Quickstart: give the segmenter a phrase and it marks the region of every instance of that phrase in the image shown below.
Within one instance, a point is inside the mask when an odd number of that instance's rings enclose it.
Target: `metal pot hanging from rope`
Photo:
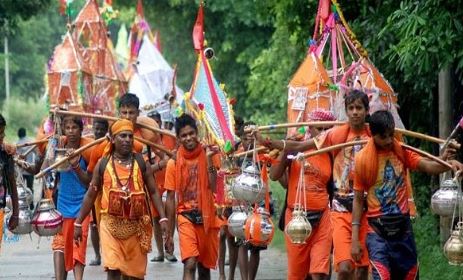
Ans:
[[[306,193],[304,179],[305,178],[304,169],[304,162],[303,157],[297,156],[296,155],[295,160],[297,159],[300,166],[299,178],[297,187],[296,192],[296,196],[295,200],[294,209],[292,213],[292,217],[285,227],[285,234],[287,234],[293,244],[304,244],[310,236],[312,232],[312,227],[305,214],[306,208],[307,210]]]
[[[32,213],[30,209],[29,208],[29,204],[26,204],[26,202],[22,200],[19,200],[18,203],[19,207],[18,220],[18,224],[16,228],[10,231],[12,232],[12,233],[21,235],[22,234],[30,234],[32,231],[31,221],[32,217]],[[10,219],[13,214],[13,211],[10,211],[6,217],[7,224],[8,224]]]
[[[443,248],[444,255],[445,255],[450,265],[454,265],[463,266],[463,211],[462,194],[461,183],[458,178],[459,176],[459,171],[457,173],[452,181],[456,186],[457,194],[455,200],[458,202],[454,204],[451,226],[450,230],[452,233]],[[453,221],[455,217],[458,217],[458,222],[454,230],[453,228]]]
[[[251,244],[255,246],[266,246],[271,243],[274,233],[274,226],[268,211],[260,207],[258,210],[248,217],[245,223],[245,240]]]
[[[37,206],[31,223],[33,228],[34,232],[40,236],[53,236],[60,231],[62,226],[63,218],[61,213],[55,209],[55,205],[51,199],[43,199],[39,201]]]
[[[244,227],[248,216],[246,212],[238,206],[234,206],[232,207],[233,211],[232,213],[228,219],[228,230],[230,234],[238,238],[244,239],[245,237]]]
[[[450,265],[454,265],[461,266],[463,265],[463,246],[462,233],[463,233],[461,225],[459,225],[456,230],[453,230],[451,235],[450,237],[445,244],[443,248],[444,254],[448,261]]]
[[[457,195],[458,191],[457,189],[457,185],[453,179],[447,179],[442,181],[440,188],[434,193],[431,199],[431,208],[434,213],[441,216],[447,216],[445,217],[451,216],[454,212],[455,205],[457,200]]]
[[[241,174],[235,178],[232,189],[232,193],[235,199],[251,203],[255,203],[261,201],[265,198],[265,189],[261,177],[260,172],[255,165],[250,165],[243,169]]]
[[[285,234],[287,234],[293,244],[305,244],[307,239],[309,238],[312,232],[312,227],[310,223],[307,219],[305,213],[301,210],[294,210],[292,213],[292,218],[285,227]]]

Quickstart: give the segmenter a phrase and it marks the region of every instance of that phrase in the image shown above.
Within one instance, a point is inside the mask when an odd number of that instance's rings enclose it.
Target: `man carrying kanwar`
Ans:
[[[175,159],[170,159],[167,165],[165,182],[164,186],[167,191],[166,209],[170,221],[174,221],[177,214],[178,229],[181,259],[184,264],[183,279],[188,280],[195,279],[196,268],[198,268],[198,279],[210,279],[210,269],[215,269],[218,256],[218,234],[221,222],[216,215],[213,194],[216,187],[217,171],[220,166],[220,159],[215,149],[209,146],[205,148],[200,144],[198,137],[198,129],[195,121],[190,115],[184,114],[176,119],[175,130],[178,141],[180,145]],[[171,238],[167,244],[167,250],[170,254],[173,250],[173,244]],[[177,193],[178,201],[177,209],[175,209],[175,193]],[[174,227],[174,223],[170,223],[171,231]]]
[[[367,252],[363,251],[359,239],[359,227],[368,226],[368,233],[366,242],[372,270],[372,279],[376,280],[391,279],[419,279],[419,272],[417,251],[410,219],[410,208],[408,200],[407,187],[409,183],[406,179],[409,170],[415,170],[435,175],[448,171],[450,168],[402,147],[400,142],[394,138],[395,123],[392,114],[387,111],[378,111],[371,115],[369,124],[372,136],[361,152],[356,155],[355,159],[356,171],[354,181],[354,189],[355,193],[352,218],[352,257],[356,260],[360,259]],[[463,165],[455,160],[448,160],[455,154],[454,147],[448,147],[441,156],[441,160],[446,160],[455,172],[463,171]],[[364,192],[366,193],[368,225],[362,224],[363,206],[365,199]]]
[[[91,152],[91,149],[87,149],[81,155],[69,159],[70,168],[66,170],[62,170],[58,172],[58,181],[54,196],[57,203],[57,208],[64,218],[61,232],[54,236],[52,245],[55,275],[56,279],[66,279],[68,271],[74,270],[74,279],[83,279],[84,268],[86,263],[86,253],[88,230],[90,220],[87,216],[82,220],[83,233],[83,237],[78,245],[73,242],[74,223],[80,208],[89,184],[91,177],[86,171]],[[83,125],[82,119],[78,117],[67,116],[63,118],[63,127],[64,136],[60,141],[63,146],[57,147],[66,149],[68,155],[76,149],[89,143],[93,139],[82,137]],[[21,166],[33,175],[38,173],[45,157],[41,156],[35,165],[27,166]]]
[[[287,225],[291,219],[292,213],[295,208],[301,207],[312,227],[312,234],[306,239],[304,244],[293,244],[290,238],[285,234],[288,260],[288,280],[303,280],[309,277],[314,280],[325,279],[328,277],[330,266],[330,256],[332,245],[332,228],[330,219],[329,196],[332,174],[332,164],[331,155],[326,153],[310,157],[302,161],[296,160],[292,161],[287,158],[288,153],[281,153],[279,160],[279,164],[272,165],[270,172],[270,178],[275,181],[283,177],[287,174],[288,179],[286,202],[286,210],[281,215],[285,215],[284,220],[284,225]],[[334,115],[329,111],[318,109],[309,114],[310,121],[335,121]],[[310,137],[316,137],[329,127],[310,126]],[[297,195],[300,176],[304,176],[302,188],[300,202]],[[297,205],[302,201],[306,201],[306,205]],[[301,174],[301,168],[305,169]],[[304,168],[304,164],[308,165]]]
[[[103,261],[103,265],[108,273],[108,279],[121,279],[121,276],[139,279],[143,279],[146,273],[147,261],[147,254],[151,249],[151,243],[152,227],[150,213],[150,203],[153,203],[161,218],[160,223],[164,236],[169,240],[167,221],[154,179],[150,164],[145,163],[141,154],[133,152],[134,138],[134,130],[132,121],[123,119],[113,123],[110,129],[110,142],[103,151],[103,158],[96,164],[91,183],[86,195],[79,214],[75,222],[74,235],[75,242],[80,242],[82,238],[82,223],[91,210],[100,192],[101,196],[100,241]]]
[[[333,232],[334,264],[338,279],[342,280],[347,279],[353,279],[364,280],[368,279],[369,260],[366,251],[365,243],[367,231],[367,226],[360,227],[359,239],[364,253],[360,259],[354,260],[350,254],[352,227],[352,209],[354,193],[353,190],[353,183],[355,171],[354,158],[356,153],[360,151],[363,147],[362,145],[356,145],[351,147],[346,147],[332,152],[333,158],[332,172],[334,184],[334,197],[332,202],[331,215],[331,221]],[[315,138],[300,142],[265,139],[258,133],[256,133],[259,143],[270,148],[276,148],[288,152],[301,152],[316,148],[318,149],[352,141],[363,140],[368,140],[370,137],[370,132],[365,121],[369,111],[369,101],[368,97],[364,92],[357,90],[352,90],[345,97],[345,109],[347,114],[348,120],[347,124],[335,127],[319,135]],[[362,215],[362,224],[366,225],[366,216]]]

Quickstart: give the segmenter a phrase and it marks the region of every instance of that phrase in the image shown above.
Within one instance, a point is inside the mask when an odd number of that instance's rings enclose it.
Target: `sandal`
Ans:
[[[151,262],[164,262],[164,256],[155,256],[157,257],[153,257],[151,260]]]
[[[171,254],[166,254],[165,257],[169,262],[177,262],[177,257],[176,259],[175,255]]]
[[[101,265],[101,259],[95,259],[91,261],[90,261],[89,265],[92,266],[97,266]]]

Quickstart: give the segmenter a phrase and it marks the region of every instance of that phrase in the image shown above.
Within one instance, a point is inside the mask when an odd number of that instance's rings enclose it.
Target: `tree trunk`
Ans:
[[[438,75],[438,100],[439,110],[438,114],[439,132],[439,137],[445,139],[450,135],[452,128],[453,113],[452,106],[452,95],[451,70],[451,66],[446,67],[441,69]],[[450,229],[452,222],[450,217],[440,217],[440,233],[441,243],[444,244],[450,236]]]

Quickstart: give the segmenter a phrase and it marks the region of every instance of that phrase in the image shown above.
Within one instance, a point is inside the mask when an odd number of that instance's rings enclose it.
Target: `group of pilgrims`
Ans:
[[[150,261],[176,261],[174,246],[179,246],[180,259],[183,264],[183,275],[178,275],[178,279],[211,279],[211,269],[219,269],[220,279],[234,279],[236,265],[243,280],[257,279],[260,253],[267,246],[258,246],[229,234],[227,223],[233,204],[218,207],[215,201],[218,176],[226,156],[214,145],[203,143],[199,136],[197,121],[189,114],[182,114],[173,121],[174,136],[144,133],[137,121],[140,113],[138,96],[127,92],[120,99],[118,105],[118,120],[110,123],[96,119],[93,124],[94,138],[106,137],[102,143],[68,159],[70,169],[59,172],[56,186],[43,194],[55,201],[57,209],[64,217],[61,231],[53,238],[52,247],[56,280],[66,279],[68,272],[73,271],[75,279],[86,279],[85,274],[87,239],[90,232],[96,246],[96,259],[90,264],[103,266],[109,279],[144,279],[153,237],[159,254]],[[285,234],[287,258],[287,279],[329,279],[334,270],[338,279],[419,279],[417,253],[410,218],[410,191],[409,170],[416,170],[430,174],[437,174],[450,171],[449,167],[403,148],[395,132],[394,119],[389,111],[377,111],[369,116],[369,98],[363,91],[353,90],[345,96],[345,108],[348,119],[347,123],[335,127],[313,126],[281,140],[269,139],[252,123],[235,116],[235,133],[239,139],[233,151],[246,151],[258,146],[264,146],[258,153],[272,154],[274,158],[249,156],[243,160],[263,160],[258,166],[267,170],[269,179],[279,182],[287,193],[280,219],[282,228],[289,223],[302,193],[305,202],[302,210],[312,227],[312,232],[302,244],[296,244]],[[12,214],[7,225],[10,230],[16,228],[18,221],[18,200],[14,176],[15,159],[19,156],[14,146],[4,141],[6,122],[0,114],[0,176],[1,207],[5,207],[5,196],[8,191],[12,198]],[[62,144],[69,154],[93,140],[83,136],[83,122],[81,117],[66,115],[60,121],[64,139]],[[455,172],[463,170],[463,165],[454,159],[459,143],[451,143],[439,157],[450,164]],[[300,157],[301,153],[358,140],[365,140],[366,144],[360,144],[309,157]],[[46,147],[39,147],[39,155],[34,163],[28,164],[16,159],[17,166],[32,174],[38,174],[45,156]],[[319,109],[310,112],[310,121],[335,121],[334,115],[328,111]],[[174,152],[172,157],[154,147],[144,146],[136,137],[161,144]],[[229,251],[229,270],[226,276],[224,268],[226,246]],[[162,126],[159,114],[152,114],[153,126]],[[178,244],[174,244],[174,230],[178,232]],[[304,192],[297,191],[301,181]],[[1,208],[0,221],[4,219],[4,212]]]

